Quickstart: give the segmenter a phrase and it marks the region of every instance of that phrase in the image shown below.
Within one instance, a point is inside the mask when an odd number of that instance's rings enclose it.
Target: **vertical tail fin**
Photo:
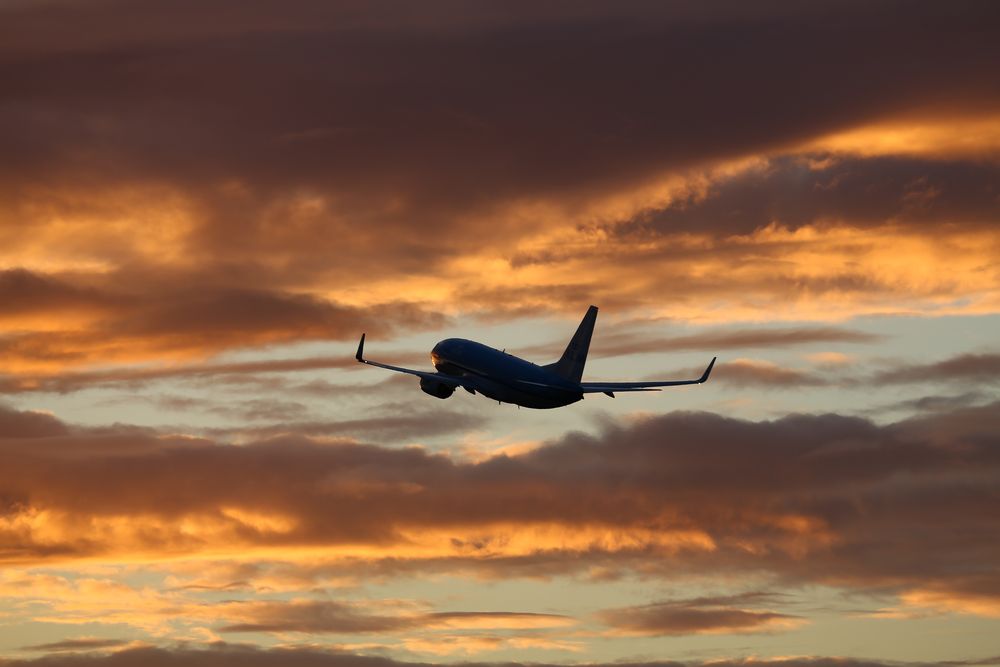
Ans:
[[[578,328],[559,361],[547,366],[562,377],[573,382],[580,382],[586,361],[598,311],[596,306],[591,305],[582,320]]]

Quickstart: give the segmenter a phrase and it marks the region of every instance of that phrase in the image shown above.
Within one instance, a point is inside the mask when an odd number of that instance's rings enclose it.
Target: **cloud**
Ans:
[[[828,379],[806,372],[782,367],[770,362],[747,359],[737,359],[720,363],[717,370],[713,373],[712,380],[739,387],[760,387],[783,388],[809,386],[822,386],[828,384]]]
[[[376,615],[364,613],[349,605],[330,601],[295,601],[287,603],[283,602],[239,603],[240,611],[235,611],[230,604],[229,614],[242,614],[253,620],[222,626],[218,631],[230,633],[249,632],[359,633],[376,633],[396,631],[413,626],[413,619],[399,615]]]
[[[104,311],[115,306],[118,299],[114,296],[102,293],[97,290],[84,288],[22,269],[9,269],[0,271],[0,319],[15,319],[36,313],[44,313],[58,310],[66,315],[75,313],[98,312]]]
[[[319,381],[289,385],[276,374],[315,370],[357,368],[353,354],[333,357],[311,357],[288,359],[273,359],[243,362],[206,362],[118,367],[104,370],[82,371],[69,370],[47,374],[19,373],[0,377],[0,390],[4,393],[37,392],[67,393],[93,387],[116,387],[137,388],[163,379],[176,379],[196,382],[259,385],[271,388],[324,396],[360,392],[384,393],[389,382],[400,383],[399,378],[365,385],[340,385]],[[414,364],[424,361],[424,355],[391,353],[379,353],[380,360],[399,365]]]
[[[495,645],[533,641],[558,650],[574,650],[579,644],[564,641],[554,633],[578,623],[573,617],[557,614],[510,611],[435,611],[427,602],[395,599],[346,598],[342,587],[335,600],[329,598],[330,592],[311,585],[312,591],[296,590],[293,597],[274,599],[275,590],[266,591],[247,582],[231,582],[224,586],[199,585],[167,587],[155,585],[163,571],[156,568],[141,570],[149,578],[141,585],[128,585],[129,567],[116,566],[101,568],[105,577],[97,578],[93,569],[80,568],[56,574],[10,568],[0,578],[0,594],[23,618],[40,623],[57,623],[63,626],[86,625],[127,626],[132,630],[142,630],[160,639],[187,640],[193,631],[199,637],[216,637],[220,634],[267,633],[286,637],[291,633],[302,635],[353,635],[352,639],[400,646],[439,640],[452,647],[446,652],[474,650],[473,639],[489,639]],[[125,642],[92,638],[76,638],[54,643],[25,647],[20,650],[48,652],[85,651],[127,646]],[[219,570],[217,563],[186,563],[210,578]],[[236,563],[228,559],[225,563],[248,572],[260,567],[259,563]]]
[[[572,434],[522,453],[467,463],[417,448],[397,448],[286,436],[236,446],[121,427],[60,433],[53,427],[0,438],[0,485],[6,498],[0,526],[0,552],[8,562],[40,563],[53,558],[191,556],[222,551],[240,557],[269,553],[294,560],[312,547],[323,547],[329,573],[472,572],[495,576],[540,576],[668,569],[676,575],[728,571],[772,572],[787,581],[899,591],[935,590],[961,601],[961,591],[978,590],[995,600],[998,554],[988,537],[998,528],[988,509],[1000,466],[993,445],[1000,430],[995,403],[971,408],[933,413],[886,425],[839,415],[793,415],[774,421],[749,422],[706,413],[672,413],[607,428],[596,435]]]
[[[879,373],[874,378],[877,383],[901,383],[939,382],[943,381],[979,383],[988,384],[997,381],[1000,376],[1000,354],[986,353],[982,354],[963,354],[937,362],[922,364],[905,365]]]
[[[0,437],[28,437],[26,438],[64,435],[68,433],[66,426],[51,414],[32,411],[19,411],[0,404]]]
[[[662,601],[644,605],[607,610],[599,614],[603,621],[619,632],[628,635],[651,636],[673,636],[695,634],[714,634],[775,632],[790,629],[805,622],[801,617],[770,611],[745,608],[760,601],[761,594],[746,594],[736,596]]]
[[[193,285],[156,288],[140,279],[124,287],[105,286],[86,292],[58,279],[21,270],[13,272],[12,289],[20,295],[23,282],[33,289],[58,295],[36,301],[30,297],[34,316],[47,315],[47,322],[0,337],[0,349],[6,357],[7,368],[63,367],[84,364],[173,359],[204,358],[229,348],[252,347],[292,341],[353,339],[365,330],[383,336],[400,327],[439,327],[446,318],[408,303],[396,302],[362,309],[342,305],[314,295],[262,289]],[[139,380],[146,376],[183,374],[176,369],[146,369],[70,376],[67,381],[113,381],[129,375]],[[105,304],[99,318],[68,329],[62,313],[74,310],[74,303],[83,309],[96,300]],[[317,367],[306,360],[285,361],[287,368]],[[228,369],[233,372],[249,369],[253,364],[234,364]],[[156,298],[150,298],[149,290],[155,289]]]
[[[373,614],[358,606],[334,601],[295,600],[290,602],[255,602],[230,604],[219,611],[227,618],[242,618],[241,622],[228,624],[217,630],[224,633],[259,632],[282,633],[286,632],[339,634],[395,632],[420,628],[445,629],[526,629],[557,627],[574,624],[574,619],[562,615],[514,612],[449,612],[419,613],[403,610],[386,610],[382,613]]]
[[[54,653],[98,650],[116,648],[128,645],[128,641],[117,639],[85,638],[77,638],[53,642],[22,647],[22,650],[39,652]]]
[[[780,225],[792,229],[812,225],[848,223],[853,226],[879,226],[891,222],[906,225],[960,224],[964,227],[993,225],[996,221],[997,192],[995,184],[1000,173],[1000,165],[989,161],[953,161],[891,156],[879,156],[866,158],[807,154],[778,156],[709,184],[707,191],[692,192],[662,208],[644,212],[631,222],[610,227],[614,234],[672,234],[709,229],[721,234],[747,234],[770,225]]]
[[[921,609],[991,613],[996,596],[994,489],[997,405],[953,405],[891,425],[833,415],[799,415],[759,423],[684,412],[617,424],[476,461],[401,445],[424,433],[440,437],[482,423],[459,412],[359,414],[346,421],[314,419],[299,406],[307,392],[347,403],[344,388],[279,376],[297,370],[350,367],[350,355],[224,363],[216,355],[312,341],[354,341],[361,330],[380,338],[441,327],[454,316],[501,318],[574,312],[591,301],[626,317],[685,318],[700,324],[768,321],[789,336],[691,338],[608,338],[609,355],[684,349],[878,343],[836,323],[867,313],[949,314],[998,312],[996,219],[998,46],[993,9],[979,2],[911,2],[902,13],[857,3],[536,3],[513,12],[486,4],[376,0],[371,4],[164,0],[14,1],[0,7],[0,153],[0,349],[3,392],[129,389],[168,378],[178,381],[153,409],[189,407],[184,389],[202,383],[268,390],[269,402],[228,406],[284,421],[216,432],[75,426],[43,413],[0,408],[0,558],[7,566],[191,559],[278,562],[205,587],[297,577],[302,581],[436,572],[498,577],[710,576],[724,570],[852,589],[875,587]],[[792,369],[732,364],[730,380],[750,386],[809,386],[819,377]],[[886,367],[885,382],[991,379],[960,364],[949,368]],[[480,634],[438,631],[447,647],[553,641],[551,637],[507,637],[491,628]],[[326,662],[343,659],[324,652],[256,652],[226,648],[224,660]],[[120,664],[220,660],[214,651],[124,651]],[[159,630],[171,598],[146,600],[133,594],[128,611]],[[703,613],[772,613],[731,602],[693,607]],[[80,599],[66,622],[89,622],[95,611]],[[109,595],[125,592],[99,577],[81,584]]]
[[[31,660],[4,660],[0,663],[6,667],[71,667],[101,667],[108,665],[115,667],[171,667],[183,665],[187,667],[215,667],[237,663],[251,667],[268,667],[272,665],[283,665],[291,667],[421,667],[427,663],[400,661],[385,657],[311,648],[287,648],[263,649],[219,642],[206,648],[179,647],[175,648],[138,648],[121,651],[112,656],[87,655],[67,657],[59,656],[46,656]],[[973,661],[946,661],[934,663],[904,663],[839,657],[795,657],[775,659],[751,658],[714,660],[710,662],[696,662],[654,661],[629,663],[637,667],[706,667],[711,664],[723,667],[876,667],[932,665],[948,665],[997,664],[995,657]],[[484,667],[494,663],[466,662],[467,667]],[[531,662],[537,667],[555,667],[555,665],[539,662]],[[609,667],[615,663],[590,663],[595,667]],[[508,662],[511,666],[518,667],[529,663]]]
[[[779,348],[820,343],[839,343],[860,344],[877,342],[883,339],[882,335],[843,327],[823,326],[804,327],[740,328],[731,327],[705,330],[695,334],[680,336],[661,336],[649,333],[605,332],[595,339],[590,354],[591,358],[601,358],[643,354],[694,350],[703,351],[714,351],[732,349]],[[519,350],[519,354],[534,357],[559,357],[565,346],[565,340],[554,343]],[[636,328],[642,323],[628,322],[627,327]]]
[[[867,314],[983,314],[995,312],[998,301],[995,271],[997,244],[987,229],[948,224],[929,230],[887,220],[883,225],[855,226],[849,221],[791,228],[774,223],[744,235],[725,236],[707,226],[698,232],[613,234],[614,223],[564,228],[543,238],[524,241],[525,251],[513,257],[507,288],[487,290],[492,300],[504,308],[573,303],[573,294],[587,294],[591,303],[611,303],[615,311],[645,310],[659,316],[703,323],[729,323],[739,321],[836,321]],[[462,279],[475,281],[476,275],[470,270]]]
[[[382,406],[368,416],[355,419],[329,420],[293,420],[271,424],[245,425],[228,428],[212,428],[200,429],[204,434],[229,439],[237,435],[241,440],[261,440],[284,435],[321,437],[326,436],[349,435],[362,436],[377,440],[392,440],[408,442],[424,437],[462,432],[480,428],[489,423],[490,418],[479,414],[433,407],[414,408],[408,405],[399,405],[390,403]]]
[[[963,354],[942,361],[925,364],[899,364],[895,367],[875,373],[863,383],[874,386],[944,382],[959,382],[988,385],[1000,377],[1000,355],[986,354]],[[859,380],[835,377],[783,367],[768,361],[749,359],[735,359],[721,362],[712,379],[739,387],[757,386],[768,387],[823,386],[829,385],[856,386]],[[990,394],[981,392],[967,392],[956,396],[925,396],[880,407],[876,411],[903,409],[921,411],[946,411],[974,405],[990,400]],[[657,373],[656,377],[696,376],[701,369],[689,369]]]
[[[402,2],[349,8],[308,1],[289,8],[269,0],[253,4],[219,0],[208,9],[153,0],[138,5],[111,0],[84,6],[64,2],[4,7],[0,67],[8,74],[0,146],[9,163],[1,172],[0,267],[20,267],[0,281],[0,292],[18,292],[2,314],[34,325],[3,343],[6,358],[43,367],[196,356],[234,347],[347,337],[348,322],[384,322],[385,330],[434,326],[436,310],[518,314],[566,309],[588,301],[722,319],[832,317],[896,309],[996,311],[995,244],[987,234],[994,220],[996,168],[987,149],[970,157],[960,119],[981,118],[997,105],[993,79],[998,53],[983,6],[967,2],[960,11],[926,2],[890,16],[860,4],[744,8],[725,3],[695,10],[644,3],[582,3],[509,12],[432,1],[419,18]],[[829,143],[857,129],[907,127],[952,127],[918,154],[855,155],[859,142]],[[773,224],[786,231],[733,240]],[[996,135],[977,131],[976,143],[990,145]],[[63,26],[88,25],[86,36]],[[500,275],[506,294],[493,295]]]
[[[995,115],[988,112],[946,122],[939,118],[925,118],[897,119],[889,123],[875,123],[834,133],[808,142],[805,150],[826,154],[836,154],[858,156],[921,156],[925,158],[952,159],[962,157],[986,161],[996,161],[1000,144],[1000,126]],[[817,162],[818,167],[825,165],[822,160]]]
[[[335,185],[341,196],[394,194],[411,210],[431,206],[435,214],[488,197],[508,197],[639,178],[673,164],[778,145],[914,108],[989,108],[991,63],[999,56],[974,4],[957,13],[926,2],[891,17],[863,6],[826,5],[816,11],[741,10],[726,6],[690,13],[638,2],[613,8],[585,4],[559,12],[526,8],[515,17],[472,6],[457,13],[449,2],[429,4],[423,21],[393,1],[351,11],[308,3],[281,10],[278,22],[267,21],[280,7],[266,2],[234,24],[234,5],[221,1],[192,28],[191,7],[167,12],[163,3],[146,2],[143,15],[159,15],[161,26],[136,32],[138,9],[118,1],[83,8],[57,3],[44,14],[27,6],[5,11],[3,61],[14,68],[8,95],[24,102],[7,110],[5,152],[25,175],[37,175],[46,163],[59,175],[81,167],[94,169],[89,178],[172,180],[193,184],[220,182],[237,174],[259,192],[288,186]],[[206,230],[205,241],[233,250],[267,230],[256,228],[248,236],[224,238],[220,229]],[[849,59],[829,57],[845,36],[830,24],[855,26]],[[62,21],[102,26],[86,39],[64,36]],[[30,95],[35,81],[47,81],[46,95]],[[532,100],[527,108],[508,103],[517,97]],[[279,115],[267,101],[285,99]],[[171,104],[184,107],[186,115],[170,114]],[[18,35],[33,34],[30,46]],[[386,22],[386,14],[407,17]]]
[[[923,413],[927,412],[948,411],[969,407],[984,403],[990,402],[991,395],[981,392],[965,392],[958,395],[931,395],[902,401],[872,408],[872,413],[906,410]]]
[[[546,628],[566,626],[575,624],[575,620],[568,616],[556,614],[512,612],[466,612],[437,612],[427,617],[430,625],[451,628],[531,629],[536,628]]]

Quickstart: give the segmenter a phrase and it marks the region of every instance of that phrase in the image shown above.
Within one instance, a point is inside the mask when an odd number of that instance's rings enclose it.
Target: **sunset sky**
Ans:
[[[648,664],[847,667],[1000,665],[1000,4],[993,2],[792,1],[0,0],[0,666],[404,667],[433,664]],[[713,355],[720,359],[708,384],[609,398],[600,394],[556,411],[521,410],[462,392],[442,401],[420,392],[417,380],[354,363],[361,332],[370,358],[432,371],[428,351],[441,338],[468,337],[543,364],[556,360],[590,304],[601,307],[585,379],[616,381],[698,376]]]

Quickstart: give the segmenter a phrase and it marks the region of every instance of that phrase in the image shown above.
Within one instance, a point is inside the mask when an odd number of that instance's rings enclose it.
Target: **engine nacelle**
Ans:
[[[427,378],[420,378],[420,387],[422,391],[439,399],[445,399],[450,397],[455,391],[455,387],[449,384]]]

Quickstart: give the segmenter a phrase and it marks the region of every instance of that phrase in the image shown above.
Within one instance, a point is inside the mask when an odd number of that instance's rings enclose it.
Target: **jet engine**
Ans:
[[[422,391],[439,399],[445,399],[450,397],[455,391],[455,387],[449,384],[427,378],[420,378],[420,387]]]

